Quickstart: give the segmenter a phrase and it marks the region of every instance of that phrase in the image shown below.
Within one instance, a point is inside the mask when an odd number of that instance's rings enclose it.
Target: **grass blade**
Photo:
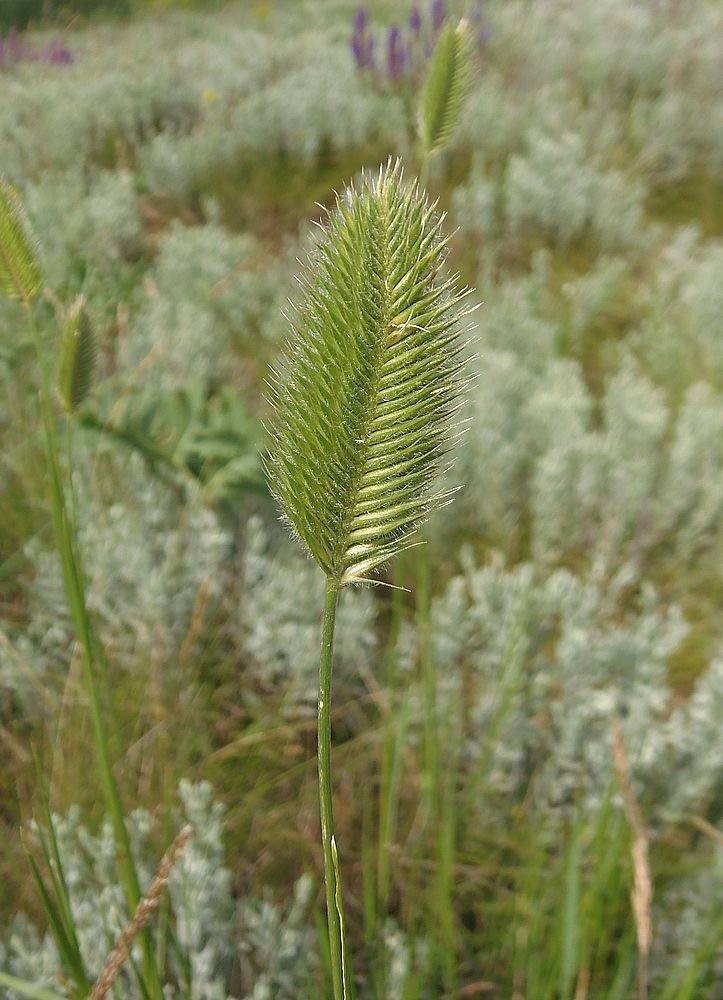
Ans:
[[[0,986],[4,986],[15,991],[28,1000],[65,1000],[67,999],[44,987],[40,987],[11,975],[0,971]]]

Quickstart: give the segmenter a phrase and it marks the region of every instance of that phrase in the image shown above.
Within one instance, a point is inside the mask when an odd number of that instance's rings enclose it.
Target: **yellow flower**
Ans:
[[[215,90],[207,88],[202,91],[201,99],[203,103],[212,103],[220,99],[220,94]]]

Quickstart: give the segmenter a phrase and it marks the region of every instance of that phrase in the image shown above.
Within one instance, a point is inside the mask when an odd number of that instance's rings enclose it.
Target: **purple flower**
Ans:
[[[43,54],[43,60],[51,65],[68,65],[74,62],[73,54],[69,50],[58,43],[53,43],[47,48]]]
[[[432,26],[435,31],[438,31],[441,27],[447,15],[446,4],[445,0],[433,0],[431,11]]]
[[[400,26],[393,24],[389,30],[387,45],[387,60],[389,76],[392,80],[396,80],[403,74],[407,60],[407,55],[402,42]]]
[[[15,29],[11,27],[5,39],[0,36],[0,69],[19,62],[28,61],[43,62],[50,65],[67,65],[74,62],[73,54],[66,48],[59,43],[52,43],[46,48],[42,50],[32,49]]]
[[[492,34],[492,30],[490,25],[485,18],[483,0],[479,0],[471,11],[469,16],[476,33],[477,44],[479,48],[483,48],[489,40]]]
[[[374,61],[373,52],[374,45],[373,38],[365,32],[369,21],[369,14],[366,8],[360,7],[355,17],[353,34],[350,40],[351,49],[358,69],[364,69],[372,66]]]
[[[350,45],[352,53],[358,68],[362,68],[363,58],[363,41],[358,34],[353,34],[350,40]]]
[[[357,12],[354,23],[354,32],[362,35],[369,21],[369,14],[366,8],[360,7]]]
[[[411,30],[415,35],[420,33],[422,25],[422,17],[418,6],[413,6],[410,13],[409,20],[409,25]]]
[[[374,60],[374,38],[363,33],[355,32],[350,39],[350,46],[358,69],[362,70],[373,66]]]

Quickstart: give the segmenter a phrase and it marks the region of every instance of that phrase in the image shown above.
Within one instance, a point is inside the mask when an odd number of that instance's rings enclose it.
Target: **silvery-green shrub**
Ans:
[[[237,610],[232,617],[232,632],[241,654],[248,663],[248,676],[280,692],[283,711],[290,716],[314,714],[317,690],[318,654],[318,609],[323,596],[323,581],[310,560],[297,552],[273,547],[268,533],[257,517],[246,525],[244,550],[240,570],[240,592]],[[342,597],[339,609],[339,632],[335,646],[335,668],[338,682],[354,687],[358,686],[359,668],[372,663],[375,651],[374,614],[373,595],[369,589],[347,588]]]
[[[77,450],[76,488],[81,515],[79,521],[89,608],[97,621],[101,639],[115,665],[131,670],[134,664],[154,662],[166,663],[176,657],[190,626],[195,601],[202,583],[215,580],[230,545],[229,535],[209,508],[203,506],[190,488],[185,503],[180,504],[168,486],[149,475],[139,457],[112,449],[108,455],[87,446]],[[29,706],[43,703],[31,697],[33,692],[47,687],[48,693],[61,682],[69,665],[72,647],[72,631],[56,555],[36,541],[30,543],[26,554],[34,573],[28,592],[28,622],[24,630],[0,646],[0,675],[4,686],[16,692]],[[89,475],[92,469],[103,470],[103,475]]]
[[[203,381],[228,381],[229,361],[242,345],[248,349],[273,337],[278,325],[277,317],[286,285],[280,278],[279,269],[270,264],[252,235],[234,235],[219,225],[187,226],[175,222],[162,236],[156,258],[146,277],[144,293],[130,318],[128,333],[119,350],[119,365],[130,375],[136,366],[142,365],[141,380],[147,384],[170,388],[182,387],[191,377]]]
[[[181,806],[176,817],[178,824],[191,823],[194,833],[172,871],[169,884],[170,910],[176,946],[170,950],[167,995],[192,1000],[228,1000],[233,969],[240,970],[244,1000],[267,998],[293,998],[310,989],[315,966],[315,933],[310,916],[310,879],[302,878],[297,884],[293,901],[286,908],[268,899],[234,899],[222,841],[223,809],[214,802],[209,783],[182,782],[179,789]],[[73,918],[85,962],[90,974],[97,977],[125,924],[122,890],[115,883],[114,845],[112,832],[107,822],[95,833],[81,823],[77,809],[56,820],[60,855],[71,899]],[[6,970],[33,983],[59,991],[57,955],[50,934],[40,935],[25,918],[19,917],[0,937],[0,957]],[[153,875],[151,836],[155,822],[147,811],[137,810],[128,817],[132,846],[145,885]],[[137,984],[126,964],[109,996],[116,1000],[140,1000]],[[10,992],[6,1000],[20,1000]]]
[[[695,227],[686,227],[678,229],[662,252],[650,282],[639,293],[646,315],[639,329],[631,334],[632,347],[658,380],[676,395],[693,382],[706,380],[719,390],[723,387],[723,348],[720,335],[720,318],[723,307],[723,287],[719,278],[723,267],[723,244],[717,240],[703,241]]]

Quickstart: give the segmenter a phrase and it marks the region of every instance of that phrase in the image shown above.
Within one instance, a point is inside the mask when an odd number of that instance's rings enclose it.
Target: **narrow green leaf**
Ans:
[[[698,993],[700,981],[720,950],[720,943],[723,938],[723,912],[711,908],[708,921],[703,925],[706,929],[700,942],[686,941],[679,942],[679,957],[667,973],[665,982],[660,993],[661,1000],[693,1000],[702,994]]]
[[[55,897],[49,891],[43,879],[37,864],[32,856],[28,855],[28,859],[43,909],[48,920],[52,935],[58,950],[64,971],[82,993],[90,987],[82,965],[82,959],[76,949],[76,944],[73,939],[76,934],[71,934],[65,924],[62,908]]]
[[[53,992],[47,988],[36,985],[3,972],[0,972],[0,985],[13,990],[29,1000],[66,1000],[61,995]]]
[[[571,832],[572,841],[569,847],[565,871],[564,898],[561,933],[561,951],[560,996],[570,996],[579,961],[581,877],[582,855],[579,830],[576,825]]]
[[[374,176],[364,176],[359,187],[339,198],[328,227],[302,277],[304,300],[298,309],[295,336],[269,386],[274,412],[270,428],[271,446],[265,462],[270,485],[290,525],[325,572],[340,586],[365,578],[407,544],[418,525],[449,497],[433,489],[442,460],[459,433],[453,421],[465,383],[460,338],[463,294],[454,279],[441,277],[445,254],[440,218],[415,185],[404,185],[400,165],[390,163]]]
[[[84,400],[90,391],[96,359],[96,343],[83,296],[79,296],[69,310],[62,331],[57,386],[62,403],[68,413],[73,413]]]
[[[473,49],[472,36],[467,22],[462,20],[455,26],[447,24],[441,33],[432,56],[424,87],[420,111],[420,135],[426,155],[439,150],[447,144],[459,121],[463,105],[469,91],[472,79],[472,59]]]
[[[0,288],[8,297],[29,302],[37,293],[41,285],[41,274],[34,242],[31,238],[20,199],[15,189],[0,177]]]
[[[71,976],[80,987],[86,986],[89,981],[85,968],[76,931],[75,919],[72,910],[71,900],[59,847],[54,820],[45,800],[43,804],[46,826],[49,836],[49,844],[43,835],[41,838],[42,848],[47,868],[50,874],[53,890],[53,901],[57,906],[67,940],[67,950],[66,965],[71,971]]]

